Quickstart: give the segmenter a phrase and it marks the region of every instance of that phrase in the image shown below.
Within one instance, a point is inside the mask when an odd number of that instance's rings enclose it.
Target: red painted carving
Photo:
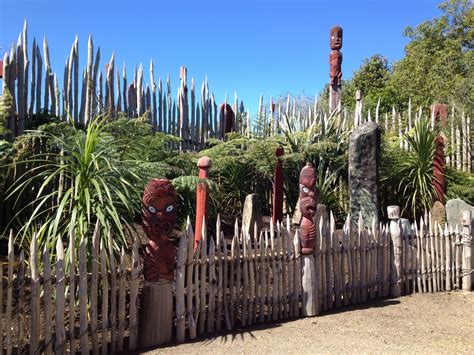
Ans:
[[[174,187],[168,179],[152,179],[145,187],[142,202],[142,225],[145,233],[149,240],[145,250],[144,265],[144,276],[146,281],[173,280],[176,255],[176,249],[171,242],[169,238],[175,226],[177,213],[176,196],[176,192]]]
[[[316,211],[316,197],[315,186],[316,182],[315,173],[311,163],[307,163],[306,167],[303,167],[300,173],[299,184],[300,192],[299,196],[300,200],[300,209],[302,216],[302,220],[300,225],[302,254],[307,255],[312,254],[315,249],[316,227],[313,221]]]
[[[195,243],[194,247],[196,248],[198,244],[201,239],[202,234],[203,218],[207,223],[208,211],[208,200],[209,192],[208,185],[204,182],[198,184],[197,190],[196,207],[195,237]],[[198,160],[197,165],[199,169],[199,178],[203,179],[207,179],[208,177],[209,168],[212,166],[212,160],[207,157],[202,157]]]
[[[442,203],[444,203],[445,180],[444,167],[445,162],[444,149],[444,138],[442,135],[438,135],[435,140],[436,147],[435,151],[434,164],[434,171],[433,186],[436,194],[435,198]],[[432,119],[433,125],[444,127],[446,126],[447,111],[448,111],[447,105],[441,104],[434,104],[432,111]]]
[[[330,29],[330,46],[331,50],[329,58],[330,70],[330,84],[340,86],[342,81],[342,74],[341,67],[343,59],[342,53],[339,51],[342,47],[342,42],[343,32],[342,27],[336,26]]]
[[[0,78],[3,78],[3,60],[0,60]]]
[[[273,198],[273,212],[272,216],[274,225],[278,221],[282,222],[283,218],[283,170],[282,163],[279,157],[283,155],[284,151],[282,147],[278,147],[275,151],[275,155],[277,158],[277,162],[275,168],[274,175]]]
[[[233,111],[231,106],[228,104],[221,104],[220,107],[221,130],[221,137],[224,138],[226,134],[235,130],[235,115]]]

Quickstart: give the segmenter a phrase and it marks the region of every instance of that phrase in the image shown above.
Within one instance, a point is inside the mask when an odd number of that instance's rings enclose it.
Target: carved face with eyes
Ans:
[[[333,50],[340,50],[342,47],[343,31],[341,27],[337,26],[331,28],[330,33],[330,48]]]
[[[149,239],[154,240],[163,239],[167,239],[175,227],[177,211],[176,200],[176,193],[175,189],[169,180],[165,179],[154,179],[147,184],[144,191],[142,203],[142,216],[143,228]]]
[[[316,212],[316,194],[314,190],[316,182],[315,173],[313,168],[310,163],[306,163],[308,164],[301,170],[299,182],[300,192],[300,209],[303,216],[309,219],[312,219]]]

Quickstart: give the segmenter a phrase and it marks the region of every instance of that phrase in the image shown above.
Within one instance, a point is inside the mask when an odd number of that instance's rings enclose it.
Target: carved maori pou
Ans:
[[[314,253],[315,247],[316,231],[316,227],[313,221],[316,211],[316,198],[315,185],[316,183],[315,172],[310,162],[305,165],[300,172],[299,184],[300,194],[299,193],[300,203],[300,209],[302,216],[302,220],[300,225],[302,254],[307,255]]]
[[[176,192],[174,187],[168,179],[152,179],[145,187],[142,202],[142,225],[145,233],[149,240],[145,250],[144,265],[144,276],[146,281],[156,282],[162,280],[173,280],[176,255],[176,249],[169,239],[170,235],[174,229],[176,222],[177,211],[176,198]]]
[[[283,218],[283,171],[282,162],[280,158],[284,153],[283,147],[279,147],[275,149],[275,154],[277,161],[274,172],[273,200],[273,212],[272,217],[274,225],[278,221],[282,222]]]
[[[445,179],[444,167],[445,163],[444,146],[444,138],[442,135],[438,135],[435,139],[436,149],[435,147],[434,166],[434,173],[433,186],[435,190],[436,195],[436,199],[442,203],[444,203]],[[441,104],[437,104],[433,106],[432,115],[432,121],[434,126],[446,127],[447,109],[447,105]]]
[[[340,86],[342,82],[342,73],[341,68],[343,57],[340,51],[342,47],[343,30],[340,26],[336,26],[330,29],[330,46],[331,50],[329,58],[330,70],[330,84]]]
[[[229,104],[225,103],[220,105],[220,110],[221,136],[224,140],[226,134],[235,130],[235,115],[233,111],[231,106]]]

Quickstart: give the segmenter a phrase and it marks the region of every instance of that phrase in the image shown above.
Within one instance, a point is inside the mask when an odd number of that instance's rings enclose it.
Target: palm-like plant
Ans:
[[[134,201],[139,200],[141,190],[140,178],[131,172],[125,177],[122,168],[123,162],[114,158],[115,152],[125,149],[120,142],[107,139],[104,130],[106,126],[105,118],[99,117],[90,122],[85,132],[73,127],[67,136],[42,130],[41,129],[30,133],[48,144],[48,152],[34,155],[29,159],[16,162],[15,167],[28,164],[34,168],[20,175],[9,190],[9,197],[13,198],[27,191],[34,191],[35,195],[25,206],[21,206],[16,216],[20,219],[26,209],[30,211],[29,217],[25,220],[16,221],[22,226],[19,230],[22,244],[26,244],[31,231],[37,229],[38,243],[39,248],[47,248],[53,253],[58,238],[65,236],[71,227],[75,230],[78,243],[82,237],[87,238],[96,221],[100,222],[106,232],[100,234],[107,239],[107,231],[114,231],[114,245],[116,252],[127,243],[123,227],[129,226],[135,211]],[[20,201],[16,199],[16,206]]]
[[[403,196],[405,200],[404,210],[410,211],[414,217],[431,208],[435,192],[433,186],[434,177],[433,172],[433,164],[436,145],[434,140],[438,132],[430,127],[430,123],[428,119],[422,119],[415,122],[413,131],[405,134],[404,137],[407,140],[409,147],[406,160],[402,162],[402,166],[399,176],[402,177],[399,184],[399,188],[403,190]]]

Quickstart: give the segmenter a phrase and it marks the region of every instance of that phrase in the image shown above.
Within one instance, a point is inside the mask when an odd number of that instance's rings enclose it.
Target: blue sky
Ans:
[[[370,0],[351,1],[283,0],[159,1],[100,1],[0,0],[0,43],[2,56],[21,31],[24,19],[28,21],[29,44],[45,35],[48,40],[53,71],[57,72],[61,82],[65,62],[76,34],[79,38],[81,68],[86,64],[88,34],[92,34],[95,46],[101,46],[101,68],[114,51],[120,67],[125,61],[129,78],[133,77],[133,65],[143,62],[146,81],[149,82],[149,62],[152,57],[155,64],[155,81],[171,73],[173,96],[176,92],[180,65],[188,66],[188,77],[194,77],[199,86],[207,73],[211,90],[215,93],[217,101],[222,102],[226,93],[233,99],[234,89],[247,106],[255,110],[261,92],[265,99],[287,93],[313,95],[319,92],[329,79],[329,28],[335,24],[344,28],[343,56],[343,78],[349,78],[365,58],[377,53],[387,56],[390,61],[401,59],[406,41],[401,32],[408,25],[415,26],[425,20],[439,16],[438,1],[428,0]]]

